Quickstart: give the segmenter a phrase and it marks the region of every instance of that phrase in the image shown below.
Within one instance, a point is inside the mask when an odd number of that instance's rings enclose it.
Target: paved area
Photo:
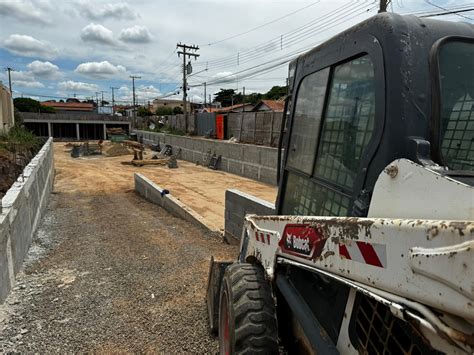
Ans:
[[[14,290],[0,310],[0,352],[40,353],[69,352],[120,352],[213,353],[217,352],[217,340],[208,334],[206,309],[204,301],[209,257],[214,255],[220,258],[236,258],[236,247],[227,245],[207,235],[201,230],[171,215],[136,195],[133,190],[132,167],[120,166],[123,157],[114,158],[73,160],[67,156],[62,145],[56,145],[56,174],[55,188],[48,210],[35,239]],[[147,166],[141,171],[157,169]]]

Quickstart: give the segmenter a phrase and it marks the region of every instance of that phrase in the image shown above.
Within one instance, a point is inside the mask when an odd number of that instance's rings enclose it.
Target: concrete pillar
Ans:
[[[106,125],[104,122],[103,127],[103,139],[106,140],[107,138]]]
[[[80,132],[79,123],[76,123],[76,138],[79,142],[80,138]]]
[[[48,136],[50,137],[54,136],[52,134],[52,126],[51,122],[49,122],[47,123],[48,127]]]

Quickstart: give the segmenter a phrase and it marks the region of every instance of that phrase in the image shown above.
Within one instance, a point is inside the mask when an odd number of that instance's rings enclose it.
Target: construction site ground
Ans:
[[[238,247],[226,244],[187,222],[172,216],[162,209],[146,201],[134,192],[133,172],[140,171],[164,187],[168,188],[180,198],[204,215],[210,216],[219,224],[217,205],[222,206],[224,193],[217,188],[234,187],[262,195],[263,185],[249,180],[195,166],[179,161],[180,168],[168,171],[167,167],[136,167],[120,165],[120,161],[130,160],[131,156],[72,159],[62,143],[55,143],[56,178],[48,209],[36,235],[21,272],[17,276],[16,285],[4,304],[0,306],[0,353],[108,352],[216,353],[218,347],[217,340],[208,332],[205,302],[205,291],[210,255],[223,259],[235,259]]]

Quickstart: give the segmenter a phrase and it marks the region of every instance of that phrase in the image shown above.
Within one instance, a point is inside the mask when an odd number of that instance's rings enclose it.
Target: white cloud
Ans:
[[[118,42],[114,39],[113,32],[107,28],[99,24],[91,23],[83,28],[81,32],[81,39],[86,42],[91,42],[104,45],[116,46]]]
[[[236,78],[236,75],[229,71],[223,71],[225,72],[220,72],[212,76],[215,79],[227,79],[231,80]]]
[[[11,73],[12,79],[12,83],[13,87],[17,86],[21,87],[32,88],[43,88],[44,86],[42,83],[36,80],[33,73],[29,71],[14,71]]]
[[[57,78],[59,75],[59,67],[56,65],[48,61],[43,62],[41,61],[36,60],[27,65],[27,68],[36,76],[51,79]]]
[[[13,18],[20,21],[32,23],[49,24],[50,22],[47,18],[42,12],[38,10],[38,7],[29,2],[24,1],[20,2],[6,1],[8,2],[0,2],[0,14],[4,19]]]
[[[146,43],[151,42],[152,37],[148,29],[144,26],[135,25],[135,26],[121,30],[119,37],[119,39],[123,41],[123,42],[134,43]]]
[[[134,19],[138,18],[138,14],[126,3],[123,2],[114,4],[110,3],[105,4],[98,8],[96,4],[89,1],[83,1],[79,3],[81,13],[88,18],[92,20],[98,20],[110,18],[119,20],[120,19]]]
[[[152,85],[141,85],[136,87],[135,91],[137,102],[142,105],[145,101],[152,100],[156,98],[161,95],[160,90],[156,88]],[[121,86],[118,91],[120,98],[123,100],[131,101],[133,94],[131,88],[125,86]]]
[[[3,41],[3,47],[9,51],[13,53],[21,56],[46,58],[48,59],[53,58],[57,56],[57,49],[52,46],[49,42],[39,40],[27,35],[13,34]]]
[[[88,62],[79,64],[75,70],[75,72],[84,75],[95,78],[103,79],[109,77],[113,77],[115,78],[123,76],[126,72],[126,68],[121,65],[114,65],[107,61],[103,61],[101,62]]]
[[[89,83],[77,82],[69,80],[69,81],[60,82],[58,85],[58,88],[65,91],[84,92],[91,92],[96,91],[99,89],[98,85]]]

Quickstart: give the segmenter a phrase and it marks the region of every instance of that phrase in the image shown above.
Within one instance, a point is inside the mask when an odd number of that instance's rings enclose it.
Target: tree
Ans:
[[[181,107],[177,106],[175,108],[174,106],[173,113],[176,114],[183,114],[183,111]]]
[[[249,95],[246,95],[245,97],[245,101],[252,104],[253,105],[257,104],[262,98],[263,95],[260,93],[253,93]]]
[[[152,115],[152,112],[146,107],[140,106],[137,111],[137,115],[141,117],[150,116]]]
[[[161,106],[156,109],[155,114],[159,116],[169,115],[173,115],[173,109],[171,107],[167,107]]]
[[[47,106],[43,106],[39,101],[29,98],[16,98],[12,101],[14,101],[14,107],[19,110],[17,111],[24,112],[36,112],[49,113],[53,113],[55,112],[54,108]]]
[[[285,86],[273,86],[268,92],[263,95],[262,99],[276,100],[280,99],[286,95],[287,95],[287,87]]]
[[[223,107],[227,107],[232,105],[232,104],[236,105],[237,104],[242,103],[242,94],[240,93],[236,93],[236,90],[232,89],[223,89],[221,88],[219,92],[216,94],[214,94],[215,100],[221,103]]]

